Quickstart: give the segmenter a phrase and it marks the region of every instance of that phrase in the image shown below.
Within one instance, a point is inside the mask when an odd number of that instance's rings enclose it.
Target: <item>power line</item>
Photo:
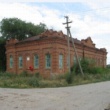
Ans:
[[[110,12],[110,7],[106,7],[102,8],[99,8],[88,10],[83,10],[81,11],[77,10],[79,11],[75,10],[77,11],[74,10],[70,12],[70,14],[75,13],[77,16],[78,14],[77,18],[81,18],[86,15],[88,15],[85,13],[92,14],[92,12],[94,13],[93,14],[98,12],[94,12],[95,11],[99,11],[97,10],[102,11],[109,11],[105,9],[109,9]],[[90,15],[90,16],[94,16],[94,15]],[[91,13],[89,13],[90,11]],[[64,14],[63,13],[63,15],[64,15]],[[81,17],[81,15],[82,15],[82,16]],[[104,16],[103,15],[103,17],[104,17]]]
[[[80,12],[80,15],[86,15],[84,14],[89,12],[100,11],[106,11],[110,10],[110,7],[105,7],[103,8],[99,8],[87,10],[80,10],[82,11],[76,10],[71,10],[70,13],[77,13],[79,15]],[[107,9],[109,10],[106,10]],[[97,12],[95,12],[95,13],[96,13]]]
[[[83,10],[79,12],[88,12],[93,11],[102,10],[109,9],[110,11],[110,7],[106,7],[102,8],[99,8],[87,10]]]

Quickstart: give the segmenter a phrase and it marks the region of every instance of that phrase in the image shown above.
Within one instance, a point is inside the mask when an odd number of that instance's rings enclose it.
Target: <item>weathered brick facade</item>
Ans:
[[[68,53],[67,40],[67,36],[62,33],[61,31],[59,32],[57,32],[52,30],[48,30],[43,33],[37,36],[32,37],[22,41],[19,41],[15,39],[11,39],[7,41],[6,46],[7,67],[7,71],[10,72],[16,73],[20,73],[23,71],[29,71],[30,73],[29,66],[33,67],[33,71],[30,72],[32,73],[34,73],[39,72],[41,75],[45,77],[49,77],[55,74],[62,74],[68,71],[67,60]],[[106,49],[102,48],[103,49],[99,49],[95,48],[95,44],[92,41],[90,37],[86,38],[88,39],[83,40],[79,41],[81,40],[74,39],[75,44],[79,58],[87,58],[92,59],[96,61],[96,65],[99,66],[106,67],[106,56],[107,54]],[[45,57],[46,54],[50,54],[51,56],[51,66],[50,68],[46,68]],[[74,58],[75,54],[70,40],[70,45],[71,63],[71,67],[74,63]],[[38,68],[34,68],[34,64],[34,56],[36,53],[39,57],[39,64]],[[59,55],[62,54],[63,56],[63,67],[61,68],[59,68]],[[19,55],[23,57],[23,64],[22,68],[19,68],[19,64],[18,59]],[[13,65],[14,66],[10,67],[10,56],[14,57],[13,58]]]

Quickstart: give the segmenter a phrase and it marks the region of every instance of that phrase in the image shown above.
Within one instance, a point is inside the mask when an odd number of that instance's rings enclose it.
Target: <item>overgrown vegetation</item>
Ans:
[[[5,72],[0,72],[0,85],[1,87],[5,87],[20,88],[26,88],[35,87],[39,87],[39,83],[40,77],[36,76],[35,74],[39,74],[37,73],[36,73],[33,75],[28,73],[28,72],[25,71],[20,74],[16,74],[12,73],[14,74],[6,72],[4,73]]]
[[[71,73],[67,73],[62,75],[59,75],[51,79],[43,79],[40,75],[40,73],[37,73],[33,74],[26,72],[28,71],[24,71],[20,74],[17,74],[5,72],[0,72],[0,87],[4,87],[19,88],[33,88],[40,87],[38,88],[51,87],[59,87],[70,86],[83,84],[99,82],[104,81],[109,81],[110,79],[110,67],[104,68],[95,67],[93,64],[93,66],[89,66],[91,65],[91,62],[87,60],[86,61],[85,59],[81,61],[82,68],[84,72],[84,76],[81,75],[78,67],[75,64],[74,68],[72,68],[72,72]]]
[[[103,73],[108,72],[108,68],[98,67],[96,66],[96,62],[93,60],[87,59],[83,59],[80,61],[83,72],[87,74],[98,74],[98,73],[102,74]],[[80,74],[80,70],[78,64],[74,65],[71,69],[73,73],[74,72],[76,74]]]
[[[0,87],[18,88],[33,88],[40,87],[38,88],[53,87],[61,87],[70,86],[84,84],[97,82],[104,81],[109,81],[110,79],[110,69],[107,68],[107,69],[102,70],[105,72],[103,73],[91,74],[85,73],[84,77],[83,78],[81,74],[77,74],[77,75],[73,73],[70,73],[73,75],[66,74],[55,77],[57,78],[49,79],[44,79],[39,75],[38,74],[40,73],[37,73],[33,75],[25,72],[20,74],[20,75],[8,73],[6,71],[5,73],[1,72],[0,75]]]
[[[84,72],[84,76],[82,76],[78,65],[77,62],[71,69],[72,73],[67,77],[65,77],[69,80],[68,81],[67,80],[68,84],[72,84],[72,83],[76,84],[80,83],[78,84],[83,84],[83,82],[89,83],[90,82],[96,82],[94,81],[98,82],[96,81],[110,80],[109,75],[110,77],[110,69],[108,66],[107,68],[99,67],[96,66],[96,62],[94,60],[86,59],[81,59],[80,63],[83,71]]]
[[[0,72],[0,87],[4,87],[17,88],[33,88],[38,87],[42,88],[43,86],[43,88],[46,87],[56,87],[67,86],[67,81],[66,83],[65,79],[56,79],[52,80],[48,79],[43,79],[39,74],[39,73],[32,74],[28,73],[25,71],[23,72],[22,73],[18,75],[19,74],[14,74],[6,72]]]

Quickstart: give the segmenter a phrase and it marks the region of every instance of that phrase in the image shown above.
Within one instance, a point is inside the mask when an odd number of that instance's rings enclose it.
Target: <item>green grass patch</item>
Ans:
[[[79,74],[72,72],[70,75],[69,73],[62,75],[56,76],[55,78],[51,79],[43,79],[38,72],[33,75],[24,71],[25,72],[20,74],[20,75],[4,72],[0,72],[0,87],[7,88],[37,88],[54,87],[60,87],[71,86],[85,84],[98,82],[105,81],[110,81],[110,69],[108,68],[104,69],[100,69],[95,71],[98,71],[98,72],[94,73],[84,73],[84,76],[82,76],[82,75],[78,73]],[[99,70],[101,71],[100,73]]]

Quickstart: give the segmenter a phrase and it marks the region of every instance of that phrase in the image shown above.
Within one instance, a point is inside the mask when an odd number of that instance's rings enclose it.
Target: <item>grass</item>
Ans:
[[[95,75],[94,74],[89,74],[90,75],[86,74],[84,77],[81,77],[81,75],[78,75],[74,77],[74,82],[72,83],[72,85],[88,84],[88,83],[102,82],[102,81],[109,81],[110,80],[110,74],[95,74]],[[74,84],[73,84],[74,83]]]
[[[72,73],[71,75],[67,74],[57,76],[56,78],[50,79],[44,79],[38,74],[40,73],[37,73],[33,75],[26,72],[22,72],[20,75],[4,72],[0,72],[0,87],[9,88],[37,88],[54,87],[60,87],[71,86],[85,84],[98,82],[105,81],[109,81],[110,79],[110,69],[105,69],[104,71],[103,69],[103,73],[101,72],[102,73],[93,74],[85,73],[85,75],[83,76],[80,74],[76,74]]]

